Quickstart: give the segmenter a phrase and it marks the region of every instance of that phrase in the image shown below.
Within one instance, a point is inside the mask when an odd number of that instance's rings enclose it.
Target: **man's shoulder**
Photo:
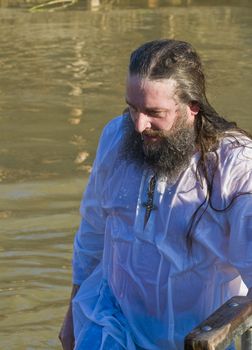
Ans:
[[[113,118],[113,119],[105,125],[100,138],[96,156],[98,163],[103,164],[103,165],[109,161],[110,164],[116,156],[117,153],[123,138],[123,127],[124,117],[123,115]]]
[[[121,138],[123,131],[123,129],[124,115],[119,115],[121,116],[118,116],[109,121],[105,126],[102,132],[100,140],[101,139],[108,139],[107,142],[108,140],[115,141],[117,138],[118,140]]]
[[[221,141],[219,149],[219,160],[220,174],[230,186],[229,186],[232,191],[237,192],[251,191],[252,169],[252,140],[248,136],[238,133],[232,135],[228,135]]]
[[[105,147],[108,151],[108,149],[112,149],[115,147],[117,147],[122,140],[123,132],[124,129],[123,126],[125,120],[125,116],[121,115],[114,118],[107,123],[104,128],[101,135],[99,143],[99,148],[104,149]]]
[[[246,134],[242,134],[239,132],[234,132],[226,135],[220,142],[219,149],[219,153],[222,160],[229,160],[233,159],[234,160],[236,159],[240,161],[245,160],[249,160],[249,158],[252,162],[252,139],[245,135]]]

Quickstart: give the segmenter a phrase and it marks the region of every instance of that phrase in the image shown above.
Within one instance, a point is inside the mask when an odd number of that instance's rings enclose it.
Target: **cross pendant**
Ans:
[[[157,209],[157,206],[153,204],[153,200],[155,187],[156,183],[156,178],[157,177],[153,176],[150,181],[147,196],[147,202],[143,203],[142,206],[146,208],[144,223],[144,227],[148,221],[149,218],[152,211]]]

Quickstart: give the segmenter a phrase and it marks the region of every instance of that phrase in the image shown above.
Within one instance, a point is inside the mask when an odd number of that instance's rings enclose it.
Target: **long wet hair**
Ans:
[[[129,74],[134,75],[151,80],[173,79],[177,84],[175,94],[180,102],[189,105],[196,105],[199,110],[195,120],[195,141],[200,153],[200,157],[197,165],[196,176],[202,186],[205,178],[207,190],[205,199],[193,214],[188,230],[187,238],[187,242],[191,247],[193,235],[193,230],[209,205],[214,211],[224,211],[228,209],[236,198],[241,195],[246,193],[240,193],[233,197],[229,204],[224,208],[215,208],[212,202],[213,185],[214,175],[219,163],[219,160],[217,151],[220,140],[225,136],[229,136],[233,137],[233,144],[238,147],[242,146],[235,135],[242,134],[252,138],[248,133],[238,127],[235,122],[231,122],[219,115],[209,102],[206,96],[205,79],[200,58],[196,51],[189,43],[181,41],[164,39],[148,42],[138,48],[131,54],[129,68]],[[213,156],[209,157],[209,151]],[[211,158],[211,164],[208,163]]]

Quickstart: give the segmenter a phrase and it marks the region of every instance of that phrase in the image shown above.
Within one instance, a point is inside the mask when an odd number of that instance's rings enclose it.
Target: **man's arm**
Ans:
[[[91,174],[82,199],[80,211],[82,218],[78,230],[75,235],[74,244],[72,264],[73,276],[73,286],[69,306],[61,329],[59,335],[64,350],[73,350],[74,346],[74,329],[72,307],[72,300],[78,291],[80,286],[90,275],[98,265],[102,259],[104,243],[104,236],[107,212],[103,210],[102,203],[102,195],[105,181],[114,165],[118,154],[118,145],[121,141],[122,134],[121,131],[121,125],[124,120],[122,117],[116,119],[105,127],[101,136],[93,165]]]
[[[59,334],[59,338],[62,344],[63,349],[66,350],[73,350],[74,348],[74,336],[73,327],[72,306],[72,300],[77,293],[80,287],[81,286],[75,285],[73,285],[70,299],[68,309],[66,314]]]

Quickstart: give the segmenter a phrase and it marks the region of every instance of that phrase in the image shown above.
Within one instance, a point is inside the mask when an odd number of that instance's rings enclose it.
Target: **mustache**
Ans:
[[[166,136],[164,132],[162,130],[158,130],[146,129],[148,130],[144,130],[141,134],[142,136],[153,137],[164,137]]]

